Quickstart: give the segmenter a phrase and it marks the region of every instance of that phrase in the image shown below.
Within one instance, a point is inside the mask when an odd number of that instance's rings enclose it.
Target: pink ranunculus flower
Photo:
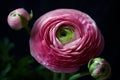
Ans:
[[[26,27],[25,25],[27,24],[30,18],[30,16],[28,12],[23,8],[20,8],[16,9],[10,12],[7,18],[8,25],[13,29],[15,30],[19,30],[25,26]],[[23,18],[24,18],[24,23],[22,19]],[[22,18],[21,18],[21,17],[22,17]]]
[[[66,73],[70,73],[78,71],[80,66],[87,63],[90,59],[94,57],[99,56],[103,49],[104,45],[104,40],[102,35],[95,22],[91,18],[91,17],[84,13],[80,11],[72,9],[58,9],[49,12],[40,17],[35,23],[32,29],[30,39],[30,47],[31,55],[41,64],[50,70],[56,72],[60,73],[62,72]]]

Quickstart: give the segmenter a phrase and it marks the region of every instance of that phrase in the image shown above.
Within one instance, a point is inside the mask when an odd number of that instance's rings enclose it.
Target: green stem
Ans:
[[[62,73],[61,76],[61,80],[65,80],[65,73]]]
[[[81,77],[91,74],[88,72],[82,72],[84,73],[79,73],[72,76],[67,80],[76,80],[77,78],[81,78]]]
[[[58,74],[54,72],[53,75],[53,80],[57,80]]]
[[[27,26],[28,27],[24,27],[24,28],[30,36],[31,29]]]

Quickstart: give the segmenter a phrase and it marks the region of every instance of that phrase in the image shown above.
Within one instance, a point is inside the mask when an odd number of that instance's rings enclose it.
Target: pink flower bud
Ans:
[[[40,17],[35,23],[32,29],[30,39],[30,47],[31,55],[41,64],[47,68],[55,72],[59,72],[70,73],[78,71],[80,66],[87,63],[91,58],[98,56],[102,52],[104,45],[104,40],[102,35],[100,31],[97,27],[95,22],[86,14],[80,11],[72,9],[58,9],[49,12]]]
[[[7,17],[8,24],[11,28],[15,30],[19,30],[24,27],[28,22],[30,18],[30,16],[29,13],[24,8],[19,8],[12,11],[9,13],[8,18]],[[23,19],[24,19],[24,20]],[[24,22],[23,21],[24,21]]]

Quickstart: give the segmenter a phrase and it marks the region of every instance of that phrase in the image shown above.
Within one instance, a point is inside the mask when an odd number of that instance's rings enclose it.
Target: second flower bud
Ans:
[[[15,30],[19,30],[24,27],[27,27],[28,23],[28,22],[30,19],[31,18],[29,13],[23,8],[20,8],[16,9],[10,12],[7,19],[8,24],[11,28]]]

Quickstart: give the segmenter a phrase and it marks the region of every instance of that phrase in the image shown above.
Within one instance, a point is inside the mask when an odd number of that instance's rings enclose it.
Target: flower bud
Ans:
[[[107,79],[110,75],[111,71],[111,68],[109,64],[105,59],[101,58],[93,58],[95,59],[91,59],[88,64],[89,71],[92,77],[96,78],[98,80],[103,80]]]
[[[23,8],[19,8],[17,9],[16,9],[10,12],[7,19],[8,23],[8,24],[12,29],[16,30],[20,30],[22,28],[27,26],[28,24],[29,19],[30,21],[30,16],[28,12]]]

